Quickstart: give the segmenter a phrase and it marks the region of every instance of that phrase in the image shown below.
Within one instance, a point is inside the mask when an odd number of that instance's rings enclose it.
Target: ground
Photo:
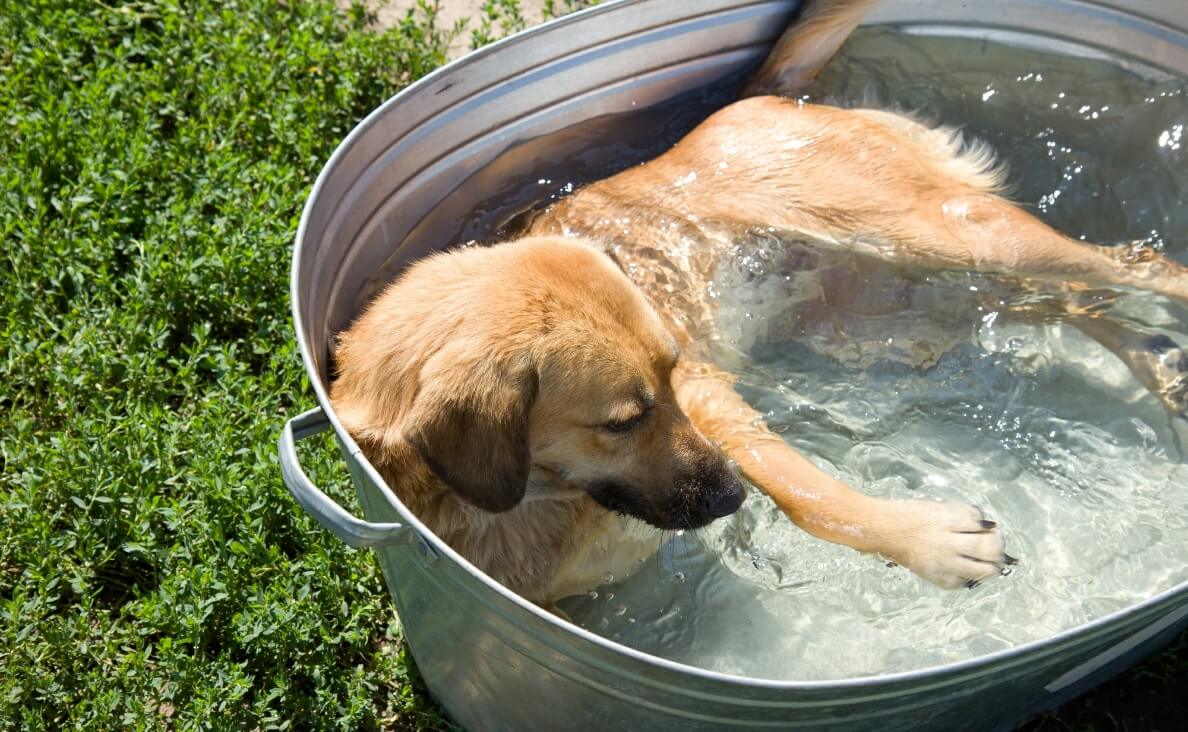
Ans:
[[[439,27],[445,29],[457,29],[448,46],[448,55],[451,61],[495,38],[538,24],[544,20],[594,3],[576,0],[455,0],[438,0],[436,14]],[[390,28],[420,6],[423,0],[367,0],[365,4],[374,17],[375,27]],[[351,6],[353,0],[334,0],[339,7],[345,9]]]

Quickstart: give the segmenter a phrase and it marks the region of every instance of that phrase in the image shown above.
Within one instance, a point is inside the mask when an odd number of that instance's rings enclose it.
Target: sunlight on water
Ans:
[[[740,513],[699,532],[674,538],[631,578],[562,604],[578,624],[641,650],[714,670],[779,679],[827,679],[908,670],[969,658],[1050,635],[1134,603],[1188,579],[1188,472],[1179,440],[1188,438],[1183,420],[1174,420],[1111,353],[1070,327],[1012,324],[977,305],[968,292],[988,285],[982,277],[921,275],[896,311],[847,318],[842,336],[810,333],[790,345],[754,345],[741,326],[726,336],[749,355],[740,389],[786,439],[830,471],[870,494],[898,498],[930,497],[976,503],[1003,525],[1008,551],[1023,560],[1013,572],[971,591],[942,591],[882,562],[814,539],[799,530],[755,490]],[[1188,103],[1183,82],[1140,80],[1099,61],[1055,57],[972,40],[934,39],[868,29],[854,38],[823,79],[827,99],[846,105],[869,101],[955,126],[987,141],[1010,166],[1014,198],[1069,235],[1108,245],[1135,241],[1184,261],[1188,250],[1188,152],[1184,150]],[[723,276],[721,308],[744,321],[763,315],[766,300],[783,296],[761,251],[751,249]],[[1188,345],[1185,309],[1157,296],[1123,294],[1112,310],[1138,326]],[[862,283],[877,297],[884,284]]]

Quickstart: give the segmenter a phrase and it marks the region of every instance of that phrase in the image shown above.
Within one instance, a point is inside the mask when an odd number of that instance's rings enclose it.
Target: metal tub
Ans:
[[[524,155],[504,155],[518,145],[600,115],[643,108],[735,73],[761,58],[800,3],[774,0],[628,0],[594,8],[512,37],[437,71],[391,99],[360,124],[337,149],[312,189],[297,235],[292,274],[293,312],[300,348],[320,406],[289,421],[279,443],[284,480],[303,507],[348,544],[376,550],[414,657],[433,696],[454,720],[469,729],[702,729],[794,727],[861,729],[1002,728],[1078,694],[1138,661],[1188,627],[1188,582],[1140,604],[1044,640],[942,667],[870,678],[798,683],[731,676],[681,665],[635,651],[571,625],[506,591],[445,545],[395,499],[333,414],[327,395],[327,338],[346,326],[375,288],[410,260],[458,240],[457,221],[483,205],[491,189],[549,158],[556,164],[592,141],[579,135],[553,135],[555,149]],[[1188,4],[1180,0],[998,0],[993,3],[948,0],[888,1],[868,22],[901,24],[921,33],[973,34],[1075,54],[1105,56],[1144,72],[1188,76]],[[365,520],[355,518],[316,488],[301,471],[294,442],[328,428],[334,429],[356,487]]]

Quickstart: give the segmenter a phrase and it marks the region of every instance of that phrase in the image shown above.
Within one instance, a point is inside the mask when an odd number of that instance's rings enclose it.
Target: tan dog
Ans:
[[[595,586],[606,571],[619,574],[657,548],[656,529],[696,528],[738,509],[744,494],[727,458],[799,525],[821,538],[885,556],[943,587],[971,585],[1009,564],[997,526],[972,506],[930,501],[892,501],[864,496],[826,474],[773,433],[735,391],[727,364],[714,357],[717,311],[705,292],[723,262],[760,227],[791,244],[808,238],[845,252],[860,251],[866,264],[838,268],[894,265],[1000,274],[1005,288],[1043,290],[1054,296],[1020,317],[1064,317],[1116,352],[1170,408],[1182,411],[1185,361],[1172,342],[1136,333],[1117,321],[1073,307],[1079,290],[1124,284],[1188,301],[1186,269],[1156,254],[1140,258],[1069,239],[997,195],[1001,179],[989,154],[948,129],[932,129],[892,112],[821,107],[770,96],[753,96],[719,111],[662,157],[589,186],[540,213],[516,242],[439,254],[413,265],[341,336],[332,398],[336,413],[402,501],[444,540],[501,583],[542,605]],[[749,92],[796,92],[808,85],[858,23],[869,1],[816,2],[780,42],[752,83]],[[782,337],[802,335],[852,293],[826,272],[814,281],[820,297],[790,303]]]

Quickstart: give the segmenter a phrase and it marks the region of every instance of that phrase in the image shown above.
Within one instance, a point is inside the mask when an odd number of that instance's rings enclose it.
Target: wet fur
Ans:
[[[639,534],[625,561],[629,564],[655,547],[657,535],[614,513],[629,510],[661,528],[703,525],[703,501],[741,499],[741,488],[722,455],[696,430],[678,406],[670,379],[679,350],[650,305],[608,257],[591,245],[559,238],[538,237],[487,249],[471,249],[432,257],[415,265],[385,291],[341,339],[336,358],[340,375],[331,388],[336,412],[368,457],[405,504],[448,543],[501,583],[541,603],[603,576],[607,558],[624,550],[603,537]],[[648,402],[647,416],[628,439],[602,428],[603,423],[641,411]],[[569,562],[581,550],[604,558],[583,564]]]
[[[339,417],[402,501],[444,540],[497,580],[542,605],[590,587],[607,571],[619,574],[658,546],[657,526],[694,525],[732,502],[723,453],[799,525],[819,537],[885,556],[946,588],[975,583],[1009,563],[996,525],[971,506],[927,501],[894,502],[867,497],[830,477],[766,429],[760,416],[734,392],[728,364],[714,354],[716,304],[705,294],[719,263],[759,228],[790,239],[807,238],[893,266],[986,272],[1017,288],[1051,288],[1055,293],[1122,284],[1188,300],[1185,268],[1159,256],[1127,260],[1123,253],[1066,238],[1002,197],[1004,174],[988,147],[899,114],[869,109],[845,110],[761,94],[725,107],[656,160],[588,186],[539,214],[516,242],[437,255],[410,267],[341,338],[332,401]],[[752,92],[791,91],[810,82],[872,3],[842,0],[818,3],[787,33],[751,85]],[[1084,330],[1120,355],[1146,384],[1171,392],[1165,359],[1114,322],[1095,317]],[[598,426],[641,403],[632,388],[653,402],[646,427],[625,440]],[[797,317],[824,317],[830,297],[845,297],[845,288],[827,290],[825,300]],[[1160,340],[1161,355],[1175,349]]]

